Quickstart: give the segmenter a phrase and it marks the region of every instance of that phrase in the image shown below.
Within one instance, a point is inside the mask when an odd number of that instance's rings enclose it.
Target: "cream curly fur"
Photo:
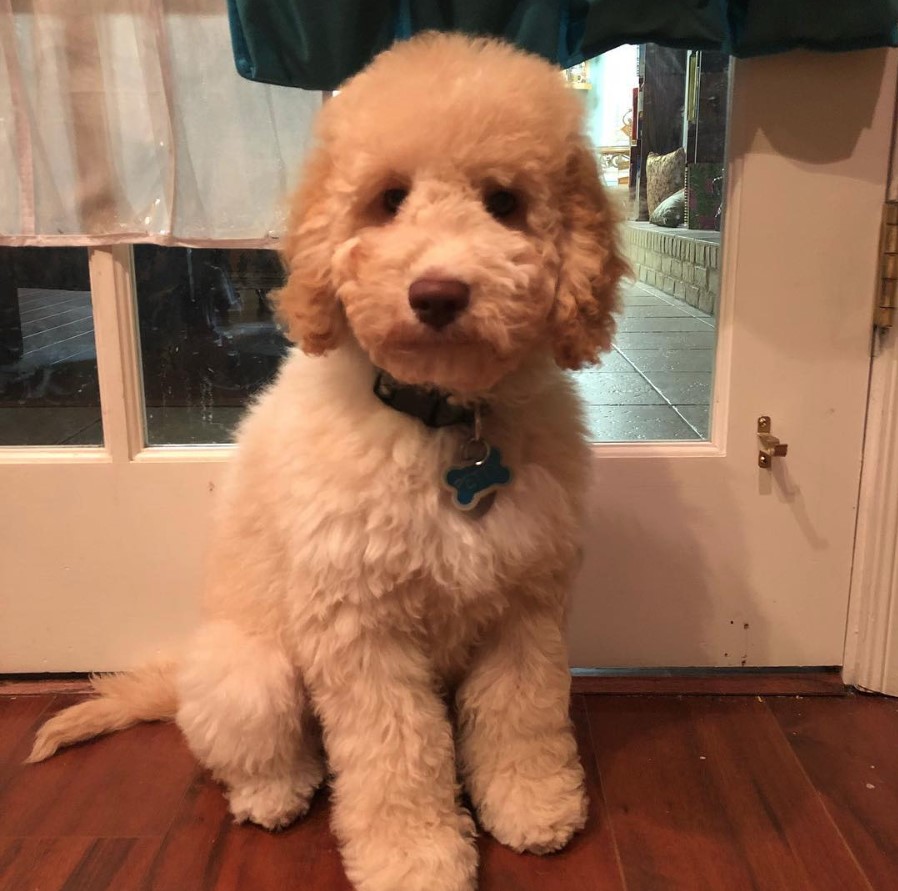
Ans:
[[[360,891],[469,891],[475,887],[477,859],[472,818],[460,802],[459,774],[486,830],[518,851],[548,852],[562,847],[584,823],[587,804],[569,717],[569,677],[563,627],[566,594],[579,546],[581,503],[590,463],[577,398],[563,368],[591,361],[610,341],[616,284],[625,267],[617,249],[612,215],[580,132],[579,105],[549,64],[493,41],[426,34],[384,53],[326,106],[319,122],[319,141],[295,204],[284,252],[290,275],[278,303],[291,335],[309,355],[295,350],[239,428],[237,451],[220,500],[206,592],[206,622],[172,674],[158,668],[123,676],[98,699],[57,716],[42,729],[34,749],[36,761],[69,741],[172,713],[196,755],[225,786],[234,816],[276,829],[303,814],[328,765],[333,775],[333,821],[349,877]],[[501,448],[516,477],[479,519],[457,511],[437,482],[469,433],[456,427],[434,430],[381,404],[371,392],[376,365],[405,382],[435,385],[484,405],[484,437]],[[423,274],[458,278],[471,285],[471,306],[441,333],[420,325],[408,305],[408,285]],[[521,206],[509,219],[494,220],[484,208],[484,193],[498,187],[513,189]],[[381,194],[393,186],[410,190],[395,218],[384,211]]]

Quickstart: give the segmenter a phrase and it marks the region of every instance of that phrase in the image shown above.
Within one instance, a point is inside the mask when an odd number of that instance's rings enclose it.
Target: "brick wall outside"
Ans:
[[[714,314],[720,287],[720,256],[719,233],[691,233],[687,230],[669,230],[645,223],[627,222],[624,229],[624,246],[637,279],[710,314]]]

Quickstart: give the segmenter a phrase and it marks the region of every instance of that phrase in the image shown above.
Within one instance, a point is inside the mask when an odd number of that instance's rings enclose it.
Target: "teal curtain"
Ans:
[[[500,36],[565,67],[585,60],[621,44],[651,42],[676,47],[719,50],[738,56],[762,55],[797,48],[832,51],[898,45],[898,0],[228,0],[234,56],[239,74],[251,80],[315,90],[335,88],[395,40],[429,28]]]

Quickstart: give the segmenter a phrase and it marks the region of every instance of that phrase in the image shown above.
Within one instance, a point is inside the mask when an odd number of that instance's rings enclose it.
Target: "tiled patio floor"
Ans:
[[[613,442],[647,440],[694,440],[707,438],[716,335],[715,319],[649,286],[634,282],[625,287],[613,351],[606,356],[601,366],[576,373],[576,379],[587,407],[587,416],[593,440],[597,442]]]

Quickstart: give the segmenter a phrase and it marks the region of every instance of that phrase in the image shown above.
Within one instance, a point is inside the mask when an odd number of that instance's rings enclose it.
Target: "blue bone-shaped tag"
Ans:
[[[511,470],[502,464],[501,452],[497,447],[487,446],[487,454],[481,461],[463,465],[454,465],[445,472],[443,479],[445,486],[451,491],[454,505],[463,511],[470,511],[488,494],[510,483],[512,478]]]

